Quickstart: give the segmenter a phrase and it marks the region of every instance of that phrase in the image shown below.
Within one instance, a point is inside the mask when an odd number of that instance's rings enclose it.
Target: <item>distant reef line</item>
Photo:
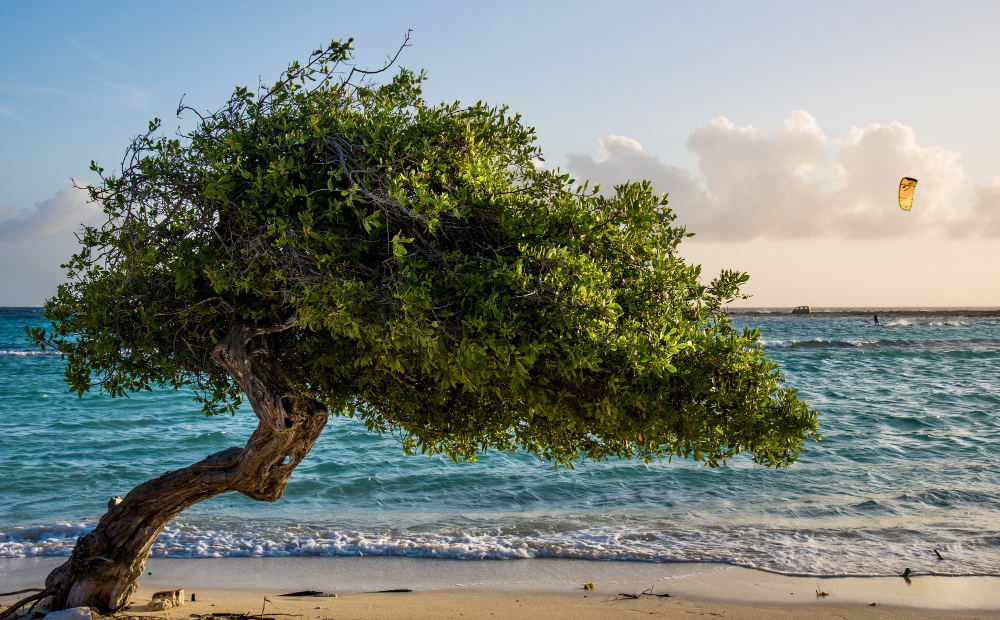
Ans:
[[[1000,316],[1000,308],[922,307],[872,307],[868,308],[858,307],[845,308],[841,307],[811,307],[808,314],[796,314],[796,316],[806,316],[818,314],[826,316],[867,316],[876,313],[889,315],[930,316],[958,316],[981,317]],[[786,314],[791,314],[792,307],[762,307],[760,308],[726,308],[726,314],[734,316],[760,315],[764,316]]]

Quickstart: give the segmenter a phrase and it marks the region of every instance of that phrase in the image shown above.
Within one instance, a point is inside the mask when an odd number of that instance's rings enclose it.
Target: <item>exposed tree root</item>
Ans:
[[[23,593],[29,591],[38,590],[36,593],[17,601],[6,609],[0,612],[0,620],[13,616],[17,611],[29,603],[33,603],[29,609],[33,609],[36,604],[54,592],[47,589],[26,589],[20,591],[2,594],[5,595]]]
[[[14,591],[10,592],[0,593],[0,596],[9,596],[31,592],[37,592],[43,590],[40,588],[27,588],[22,590]]]

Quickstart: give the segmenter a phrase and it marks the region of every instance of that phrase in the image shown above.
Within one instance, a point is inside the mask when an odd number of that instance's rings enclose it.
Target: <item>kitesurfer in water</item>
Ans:
[[[880,325],[879,318],[877,312],[874,315],[874,324],[876,325]]]

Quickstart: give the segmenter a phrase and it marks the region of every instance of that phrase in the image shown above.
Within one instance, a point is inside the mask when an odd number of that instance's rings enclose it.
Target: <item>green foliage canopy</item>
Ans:
[[[159,133],[158,119],[132,143],[118,174],[92,164],[102,181],[86,189],[108,214],[104,226],[85,228],[79,252],[66,265],[71,278],[45,306],[54,330],[29,336],[65,354],[67,380],[80,394],[96,385],[116,397],[157,385],[192,386],[208,414],[234,410],[242,395],[209,354],[234,323],[290,327],[273,335],[281,365],[299,390],[327,404],[331,411],[360,416],[371,430],[398,435],[407,451],[440,452],[464,461],[487,449],[524,450],[565,465],[577,459],[691,457],[715,466],[745,450],[766,465],[786,466],[795,460],[805,438],[816,438],[817,418],[763,354],[756,331],[736,332],[721,308],[736,297],[748,276],[727,270],[707,285],[700,284],[700,267],[687,264],[676,252],[687,232],[647,182],[627,183],[605,194],[538,164],[542,158],[533,130],[502,106],[428,105],[421,97],[422,76],[403,69],[383,83],[350,66],[350,41],[316,51],[305,64],[293,63],[271,89],[238,89],[218,112],[199,116],[196,128],[171,138]]]

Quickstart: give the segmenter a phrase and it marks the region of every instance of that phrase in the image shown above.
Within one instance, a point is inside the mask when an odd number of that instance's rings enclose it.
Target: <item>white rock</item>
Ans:
[[[50,613],[53,601],[53,596],[48,596],[36,604],[33,610],[34,613],[46,614]]]
[[[170,609],[175,605],[169,600],[165,599],[155,599],[146,605],[146,611],[162,611]]]
[[[87,607],[78,607],[52,612],[44,616],[44,620],[92,620],[92,615],[91,610]]]
[[[178,589],[176,590],[160,591],[153,594],[151,600],[161,599],[170,601],[175,606],[181,606],[184,602],[184,589]]]
[[[150,602],[146,608],[149,611],[162,611],[177,606],[183,605],[184,601],[184,589],[161,591],[153,594]]]

